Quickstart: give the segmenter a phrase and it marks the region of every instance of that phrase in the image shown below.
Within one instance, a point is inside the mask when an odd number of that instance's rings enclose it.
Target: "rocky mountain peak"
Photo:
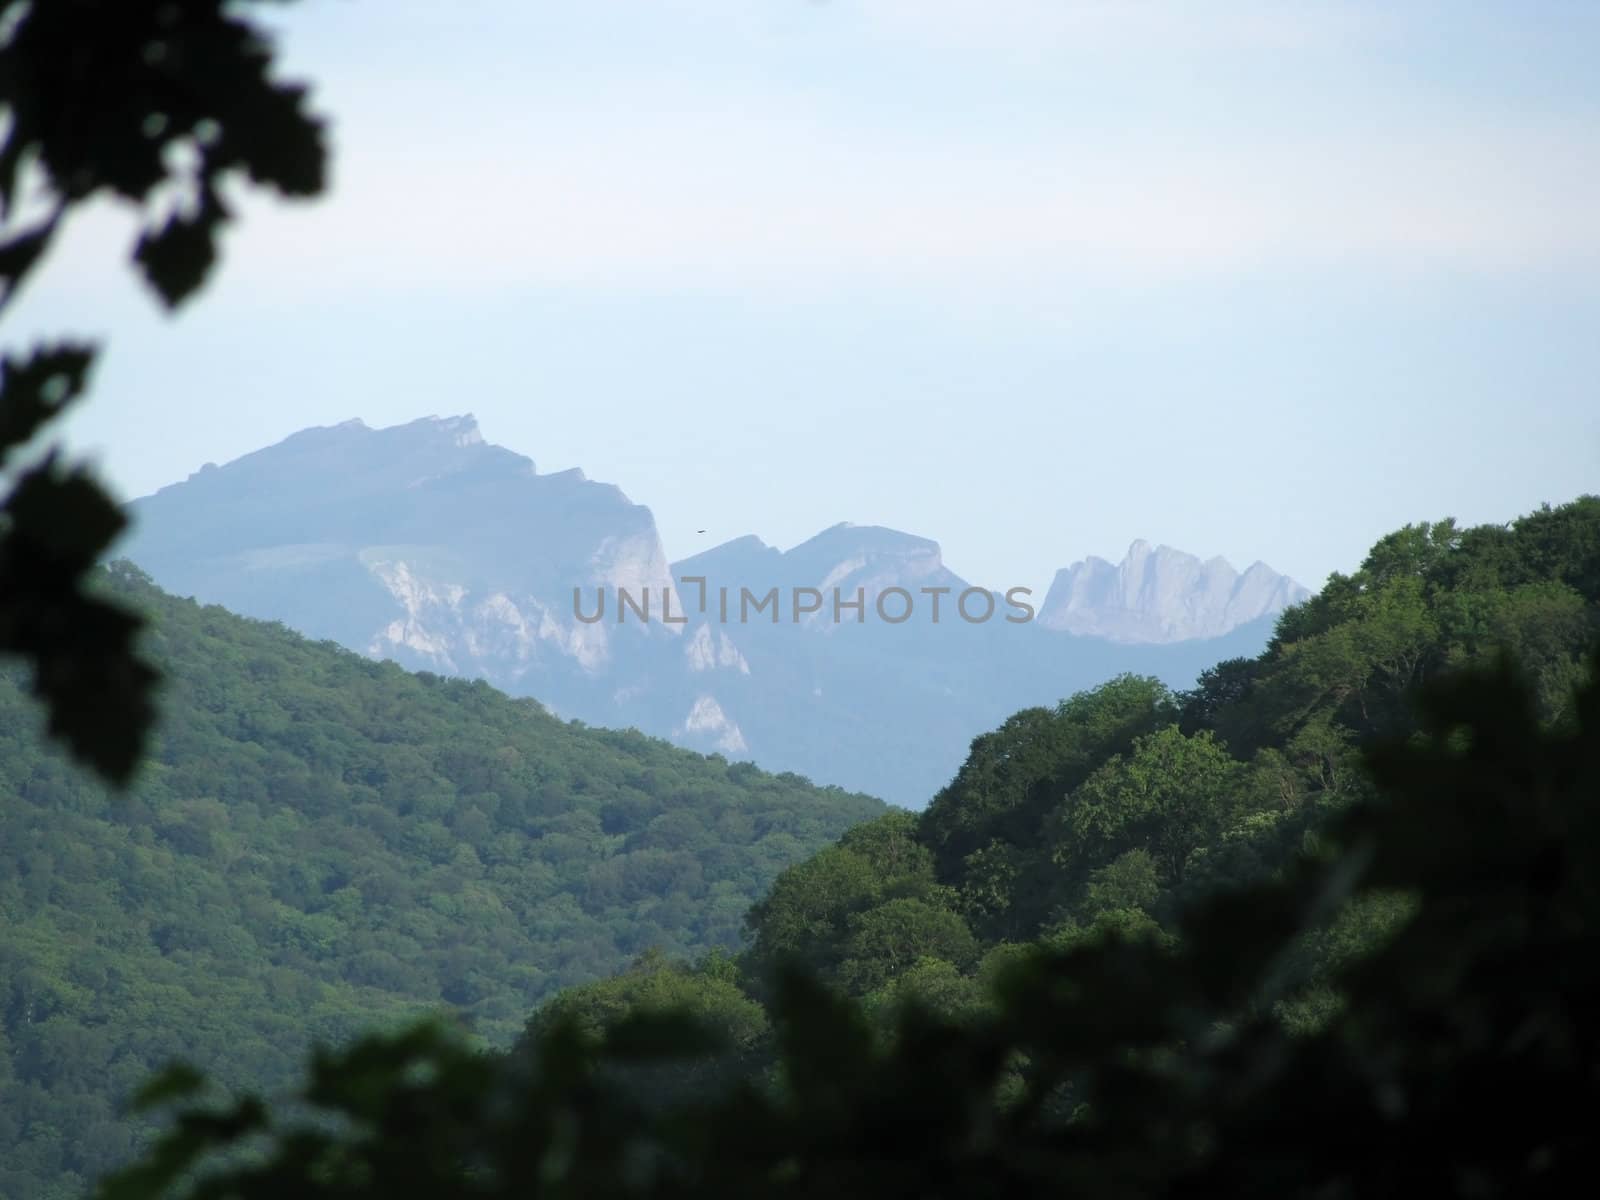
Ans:
[[[539,476],[531,459],[485,441],[473,415],[463,413],[375,429],[358,420],[309,429],[132,503],[135,526],[126,553],[172,588],[252,615],[285,620],[299,628],[414,667],[489,678],[505,686],[550,662],[592,673],[611,658],[618,636],[676,634],[678,626],[584,623],[576,617],[573,587],[664,591],[672,582],[651,514],[612,485],[590,482],[577,470]]]
[[[1037,618],[1044,628],[1127,643],[1159,643],[1221,636],[1240,626],[1275,613],[1310,596],[1309,590],[1258,561],[1241,575],[1220,555],[1206,560],[1171,547],[1136,539],[1119,565],[1091,556],[1057,572]]]

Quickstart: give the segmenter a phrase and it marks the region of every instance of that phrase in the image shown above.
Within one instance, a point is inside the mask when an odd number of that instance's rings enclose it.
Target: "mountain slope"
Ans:
[[[1281,619],[1271,645],[1258,656],[1218,662],[1190,691],[1175,694],[1153,678],[1122,677],[1051,706],[1019,711],[975,741],[959,773],[921,814],[888,813],[786,872],[752,912],[750,968],[757,984],[782,956],[796,955],[840,985],[886,1006],[917,995],[938,1006],[983,1005],[983,982],[1027,941],[1075,945],[1109,929],[1155,934],[1198,895],[1262,879],[1315,843],[1307,835],[1373,792],[1361,751],[1382,741],[1426,736],[1412,703],[1418,686],[1463,667],[1490,667],[1503,650],[1513,653],[1543,724],[1568,727],[1600,633],[1600,497],[1588,496],[1499,525],[1461,529],[1451,521],[1409,526],[1381,539],[1352,575],[1335,574],[1319,594]],[[1379,942],[1405,908],[1393,895],[1346,915],[1289,966],[1311,977],[1325,965]],[[1302,995],[1281,1015],[1311,1024],[1331,998]]]
[[[155,1067],[179,1054],[236,1083],[265,1088],[284,1078],[310,1039],[331,1039],[430,1005],[455,1008],[492,1042],[511,1038],[534,1006],[559,987],[613,972],[650,945],[681,954],[737,944],[743,912],[783,868],[885,806],[878,801],[690,753],[640,735],[576,727],[483,685],[416,675],[268,625],[164,595],[128,568],[115,568],[106,583],[114,595],[153,615],[149,649],[166,674],[160,732],[150,762],[128,796],[114,798],[41,744],[38,713],[11,671],[0,678],[0,1197],[42,1196],[41,1180],[67,1189],[125,1155],[130,1135],[115,1108]]]

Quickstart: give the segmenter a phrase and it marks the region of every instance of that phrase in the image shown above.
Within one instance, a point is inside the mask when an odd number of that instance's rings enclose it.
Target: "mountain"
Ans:
[[[750,535],[673,564],[671,573],[682,591],[686,579],[704,577],[708,591],[725,586],[761,592],[776,586],[785,594],[801,587],[823,592],[823,602],[816,611],[800,615],[800,625],[823,632],[840,626],[833,613],[832,593],[835,588],[848,600],[860,589],[870,605],[888,588],[900,587],[917,596],[922,588],[948,588],[955,594],[972,586],[944,566],[937,542],[877,526],[859,526],[843,521],[784,553]],[[888,621],[900,615],[899,607],[889,610]],[[698,586],[688,589],[691,600]],[[947,611],[955,602],[945,601]]]
[[[1220,556],[1205,560],[1164,545],[1156,547],[1136,539],[1119,565],[1093,556],[1058,571],[1038,615],[1039,623],[1046,628],[1130,643],[1159,643],[1218,636],[1309,599],[1311,591],[1257,561],[1241,574]]]
[[[951,777],[969,740],[1019,707],[1050,701],[1124,671],[1145,672],[1182,687],[1216,659],[1258,651],[1296,585],[1252,567],[1218,607],[1168,553],[1150,586],[1054,588],[1037,620],[1022,620],[1021,603],[974,587],[944,564],[937,542],[879,526],[839,523],[787,552],[746,536],[669,565],[648,509],[576,470],[540,475],[531,459],[486,442],[470,415],[373,430],[359,421],[308,430],[221,467],[213,465],[130,506],[135,529],[123,552],[167,588],[416,669],[482,679],[569,718],[666,737],[680,744],[920,806]],[[1208,564],[1194,578],[1224,579],[1225,565]]]
[[[482,684],[414,674],[272,626],[168,596],[130,570],[114,568],[106,583],[113,597],[152,618],[147,650],[163,671],[160,724],[149,761],[128,793],[114,796],[45,745],[42,716],[17,669],[0,670],[0,1197],[85,1195],[89,1179],[127,1156],[135,1130],[119,1107],[157,1068],[180,1056],[236,1085],[268,1090],[288,1078],[312,1039],[328,1042],[435,1007],[454,1009],[491,1043],[508,1044],[534,1007],[559,988],[612,973],[649,947],[686,955],[738,946],[745,911],[784,868],[885,807],[880,801],[684,751],[641,735],[573,726]]]
[[[588,481],[577,469],[541,476],[530,459],[484,442],[471,415],[373,430],[358,421],[307,430],[220,468],[209,464],[188,479],[133,504],[136,527],[126,553],[171,587],[248,615],[276,619],[413,668],[480,677],[507,686],[526,674],[575,667],[580,673],[608,663],[619,637],[672,636],[674,626],[632,626],[626,632],[574,619],[572,587],[661,588],[671,580],[649,510],[631,503],[617,487]]]

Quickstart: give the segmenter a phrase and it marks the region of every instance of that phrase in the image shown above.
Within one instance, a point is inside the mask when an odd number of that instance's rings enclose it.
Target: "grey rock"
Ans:
[[[1094,556],[1057,571],[1037,619],[1044,628],[1125,643],[1165,643],[1222,636],[1242,626],[1276,614],[1310,597],[1309,590],[1258,561],[1241,574],[1220,556],[1205,560],[1164,545],[1156,547],[1137,539],[1119,565]]]

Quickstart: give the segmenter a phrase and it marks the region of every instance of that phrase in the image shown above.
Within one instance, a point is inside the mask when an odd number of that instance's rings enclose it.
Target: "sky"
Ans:
[[[1500,521],[1600,486],[1600,72],[1600,5],[1584,0],[1470,4],[1118,0],[544,0],[307,0],[273,16],[284,76],[307,80],[333,127],[332,190],[308,205],[235,192],[239,218],[207,289],[175,318],[162,313],[126,265],[139,214],[106,205],[79,216],[4,321],[8,347],[35,333],[104,339],[92,394],[65,433],[129,499],[316,425],[475,413],[485,438],[530,456],[542,472],[578,467],[651,508],[673,559],[750,532],[785,549],[840,521],[887,525],[940,541],[947,565],[977,584],[1044,589],[1055,569],[1092,554],[1117,561],[1136,537],[1246,566],[1259,559],[1311,586],[1356,566],[1377,537],[1412,520]]]

